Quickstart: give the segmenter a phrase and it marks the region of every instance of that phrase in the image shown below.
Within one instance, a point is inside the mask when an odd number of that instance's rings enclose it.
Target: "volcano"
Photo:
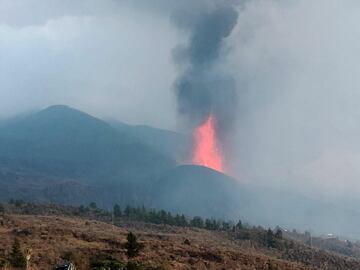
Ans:
[[[220,172],[204,166],[192,165],[182,165],[166,172],[154,183],[152,196],[153,200],[153,207],[164,209],[178,213],[183,213],[194,216],[197,215],[205,217],[219,217],[223,218],[238,217],[241,207],[240,201],[250,201],[246,187],[242,185],[236,180]]]
[[[216,128],[216,120],[213,115],[210,114],[205,122],[201,125],[195,129],[193,136],[194,143],[194,147],[192,161],[193,164],[207,167],[220,172],[223,172],[223,158],[219,149]]]

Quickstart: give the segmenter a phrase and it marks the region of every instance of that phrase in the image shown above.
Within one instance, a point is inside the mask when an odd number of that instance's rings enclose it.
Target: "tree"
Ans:
[[[0,214],[3,214],[5,211],[5,206],[4,208],[3,204],[0,203]]]
[[[213,224],[211,220],[210,219],[206,219],[205,222],[205,228],[209,230],[213,230]]]
[[[85,208],[82,204],[81,206],[80,204],[79,209],[80,214],[85,214],[88,210],[88,208]]]
[[[236,225],[236,229],[240,230],[243,229],[242,221],[240,219]]]
[[[222,229],[226,231],[231,229],[229,228],[231,227],[229,222],[227,222],[223,221],[222,224]]]
[[[159,214],[160,223],[165,224],[167,223],[167,220],[168,216],[166,211],[165,210],[161,210],[157,213]]]
[[[97,204],[95,202],[91,202],[89,205],[90,208],[93,209],[97,209]]]
[[[126,247],[128,257],[131,258],[136,257],[139,253],[144,247],[144,245],[143,244],[138,242],[137,239],[136,235],[131,232],[129,232],[127,236],[127,242],[125,245],[125,249]]]
[[[279,228],[277,228],[275,233],[275,237],[279,239],[282,239],[283,237],[283,233],[281,229]]]
[[[184,226],[182,227],[188,226],[188,222],[184,214],[183,213],[180,217],[180,226]]]
[[[204,226],[204,222],[202,218],[198,216],[196,216],[190,221],[190,225],[194,227],[203,228]]]
[[[130,206],[126,206],[125,211],[124,209],[124,213],[126,217],[130,217],[132,211]]]
[[[12,267],[20,269],[26,269],[27,263],[26,258],[21,249],[20,243],[18,239],[15,239],[12,248],[12,250],[9,256],[9,262]]]
[[[275,247],[275,242],[274,235],[273,231],[269,228],[266,233],[266,243],[268,247]]]
[[[119,217],[123,215],[122,214],[120,206],[117,204],[115,204],[113,208],[113,212],[115,217]]]

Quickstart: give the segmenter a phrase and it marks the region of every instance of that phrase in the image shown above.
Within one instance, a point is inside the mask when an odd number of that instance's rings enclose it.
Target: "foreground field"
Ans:
[[[275,249],[262,248],[249,241],[234,240],[227,232],[215,231],[193,228],[183,228],[166,225],[157,225],[125,220],[119,220],[116,225],[87,217],[81,217],[62,215],[31,215],[10,213],[0,217],[0,257],[6,257],[15,238],[19,239],[24,250],[31,254],[30,269],[51,269],[66,257],[71,257],[79,270],[88,269],[90,260],[98,254],[108,254],[122,261],[127,260],[125,247],[126,236],[129,231],[134,232],[145,247],[136,259],[148,265],[161,266],[165,269],[260,269],[266,270],[275,269],[360,269],[360,261],[321,251],[312,250],[310,259],[306,254],[306,249],[301,256],[297,250],[288,250],[286,254]]]

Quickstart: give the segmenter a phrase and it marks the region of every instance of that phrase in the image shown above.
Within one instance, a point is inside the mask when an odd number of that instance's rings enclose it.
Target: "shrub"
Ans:
[[[61,255],[61,259],[62,259],[67,262],[73,262],[75,260],[75,256],[73,252],[71,251],[67,251],[65,252]]]
[[[14,267],[14,268],[25,269],[26,269],[27,262],[25,256],[21,250],[20,243],[18,239],[15,239],[13,244],[11,254],[10,252],[9,259],[10,265]]]
[[[127,242],[125,245],[125,249],[126,247],[128,257],[131,258],[136,257],[139,253],[144,247],[144,245],[143,244],[138,242],[137,239],[137,237],[131,232],[129,232],[127,236]]]
[[[6,263],[6,260],[5,259],[1,259],[0,257],[0,268],[1,268],[5,267]]]
[[[93,210],[97,209],[97,204],[95,202],[91,202],[89,205],[90,209],[94,209]]]
[[[121,217],[122,215],[121,209],[119,205],[117,204],[115,204],[113,208],[113,213],[115,217]]]
[[[204,226],[204,222],[202,218],[198,216],[196,216],[190,221],[190,225],[194,227],[203,228]]]
[[[95,258],[94,258],[90,264],[90,269],[93,270],[123,270],[127,269],[124,263],[120,261],[119,261],[111,256],[107,255],[100,255]]]

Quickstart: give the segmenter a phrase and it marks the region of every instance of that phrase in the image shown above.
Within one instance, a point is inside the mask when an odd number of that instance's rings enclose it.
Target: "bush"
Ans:
[[[158,266],[154,267],[145,265],[140,262],[134,261],[129,261],[126,265],[125,263],[118,260],[109,255],[99,255],[91,261],[90,265],[90,269],[93,270],[165,270],[165,268]]]
[[[115,217],[121,217],[122,215],[121,209],[119,205],[117,204],[115,204],[113,208],[113,213]]]
[[[141,243],[137,242],[137,237],[131,232],[129,232],[127,236],[127,242],[125,245],[125,249],[126,247],[128,257],[131,258],[136,257],[139,253],[144,247],[145,246]]]
[[[283,238],[283,234],[281,229],[278,228],[276,231],[275,236],[277,239],[282,239]]]
[[[97,204],[95,202],[91,202],[89,205],[89,208],[94,210],[97,209]]]
[[[71,251],[67,251],[65,252],[61,255],[61,259],[67,262],[74,262],[75,258],[75,256],[73,252]]]
[[[5,259],[1,259],[0,257],[0,268],[1,268],[5,267],[6,263],[6,260]]]
[[[127,269],[124,263],[120,261],[119,261],[111,256],[107,255],[100,255],[93,259],[90,265],[90,269],[93,270],[125,270]]]
[[[203,228],[204,226],[204,222],[202,218],[198,216],[196,216],[190,221],[190,225],[194,227]]]
[[[12,248],[12,250],[9,256],[9,264],[15,268],[24,269],[26,269],[27,262],[25,256],[21,250],[20,243],[18,239],[15,239]]]
[[[146,266],[138,262],[131,262],[131,261],[127,263],[126,270],[165,270],[165,268],[160,266],[154,266],[156,267],[150,266]]]

